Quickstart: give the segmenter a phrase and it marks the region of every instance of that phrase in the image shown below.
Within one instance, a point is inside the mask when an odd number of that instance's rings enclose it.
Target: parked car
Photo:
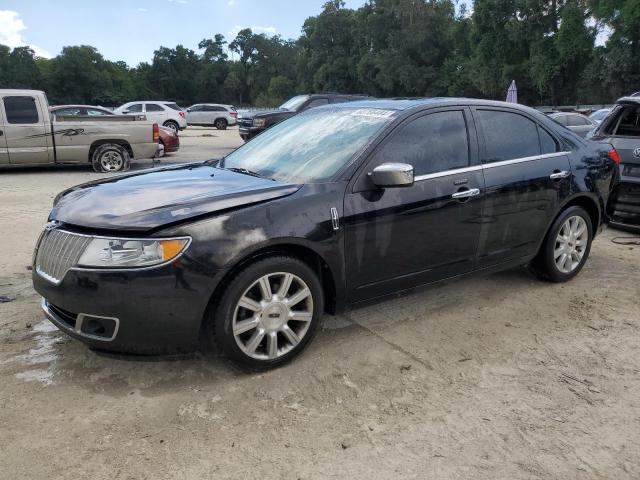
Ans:
[[[589,117],[589,118],[596,126],[600,124],[611,111],[611,109],[609,108],[605,108],[594,111]]]
[[[245,142],[269,128],[308,109],[325,105],[361,100],[368,97],[360,95],[324,94],[308,94],[293,97],[279,107],[278,109],[269,111],[242,111],[238,120],[240,135]]]
[[[214,126],[219,130],[224,130],[228,127],[236,124],[238,114],[235,107],[231,105],[213,104],[196,104],[186,109],[186,118],[188,125],[209,126]]]
[[[160,151],[158,156],[163,156],[168,153],[172,153],[178,151],[180,146],[179,135],[172,129],[167,127],[161,126],[159,129],[159,141]]]
[[[138,101],[127,103],[115,109],[113,113],[120,114],[144,114],[148,119],[158,123],[160,125],[170,128],[176,132],[187,128],[187,123],[185,113],[175,102],[159,101]]]
[[[220,160],[162,168],[77,186],[59,194],[34,255],[33,282],[47,317],[64,332],[97,349],[138,353],[194,350],[200,335],[208,343],[214,342],[233,360],[253,370],[276,366],[299,354],[315,334],[322,315],[420,286],[475,273],[485,273],[528,264],[541,278],[562,283],[578,274],[587,260],[593,238],[608,219],[605,208],[613,183],[617,154],[610,145],[586,141],[535,110],[515,104],[477,100],[441,99],[362,101],[312,109],[280,123]]]
[[[595,128],[596,123],[591,121],[588,117],[579,113],[561,112],[551,114],[548,116],[566,127],[580,136],[584,138],[589,132]]]
[[[51,106],[49,109],[52,114],[59,117],[66,116],[96,116],[115,115],[113,111],[102,107],[86,105],[60,105],[58,106]]]
[[[620,226],[624,228],[640,229],[640,95],[619,98],[610,114],[606,117],[593,133],[591,140],[609,143],[615,147],[620,156],[620,165],[619,170],[620,182],[613,195],[611,203],[613,210],[612,225]]]
[[[157,151],[159,130],[157,123],[150,122],[143,116],[92,115],[82,116],[62,116],[58,113],[51,116],[46,95],[42,91],[5,89],[0,91],[0,166],[63,164],[72,163],[91,164],[96,171],[122,171],[127,169],[131,159],[142,159],[154,157]]]

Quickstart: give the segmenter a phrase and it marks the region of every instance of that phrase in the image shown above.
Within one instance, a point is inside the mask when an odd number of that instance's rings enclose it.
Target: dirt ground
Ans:
[[[588,265],[575,280],[563,286],[539,282],[522,269],[431,288],[325,320],[324,327],[306,352],[290,365],[264,374],[243,374],[220,358],[195,357],[176,361],[132,361],[99,356],[56,330],[44,317],[31,284],[29,267],[33,247],[58,190],[98,176],[86,168],[0,171],[0,294],[16,299],[0,305],[0,479],[121,479],[208,478],[491,479],[640,479],[640,247],[614,244],[611,238],[628,234],[608,229],[595,241]],[[162,160],[166,163],[216,157],[239,144],[236,129],[223,132],[190,129],[182,134],[182,152]]]

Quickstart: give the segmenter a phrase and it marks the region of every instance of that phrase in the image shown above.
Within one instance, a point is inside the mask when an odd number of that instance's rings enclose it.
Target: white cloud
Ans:
[[[236,4],[236,0],[228,0],[228,6],[234,6]]]
[[[276,27],[270,26],[264,27],[266,26],[242,26],[236,25],[228,32],[232,36],[236,36],[241,29],[249,28],[255,33],[263,33],[273,35],[277,33]]]
[[[187,0],[166,0],[170,3],[186,4],[187,2]]]
[[[0,44],[2,44],[12,48],[23,46],[28,46],[34,50],[36,56],[51,58],[52,56],[49,52],[35,45],[26,43],[22,33],[27,28],[17,12],[9,10],[0,10]]]
[[[146,12],[149,11],[145,8],[138,8],[137,11],[140,12]]]

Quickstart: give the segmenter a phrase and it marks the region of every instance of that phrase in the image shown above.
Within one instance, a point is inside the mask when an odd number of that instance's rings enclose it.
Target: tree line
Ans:
[[[199,42],[197,51],[182,46],[158,48],[151,62],[144,62],[132,68],[125,63],[106,60],[93,46],[67,46],[53,59],[38,58],[28,46],[11,49],[0,44],[0,88],[32,88],[46,90],[52,104],[81,103],[114,106],[133,100],[156,99],[173,100],[184,106],[199,102],[215,102],[239,105],[275,105],[296,93],[329,91],[345,93],[361,93],[379,97],[460,96],[503,99],[510,80],[516,80],[520,102],[532,105],[607,103],[620,96],[640,90],[640,0],[474,0],[472,12],[450,0],[370,0],[358,9],[345,8],[343,0],[326,1],[319,15],[307,18],[297,41],[256,33],[249,29],[240,30],[230,42],[220,33]],[[596,45],[598,31],[609,35],[604,45]]]

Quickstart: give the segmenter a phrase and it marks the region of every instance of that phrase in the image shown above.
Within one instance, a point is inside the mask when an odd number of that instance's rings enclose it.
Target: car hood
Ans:
[[[49,219],[81,227],[97,229],[137,231],[146,231],[192,218],[250,205],[290,195],[300,189],[300,185],[283,183],[220,169],[205,163],[198,163],[175,167],[169,167],[115,177],[110,179],[91,182],[68,189],[57,197]]]

